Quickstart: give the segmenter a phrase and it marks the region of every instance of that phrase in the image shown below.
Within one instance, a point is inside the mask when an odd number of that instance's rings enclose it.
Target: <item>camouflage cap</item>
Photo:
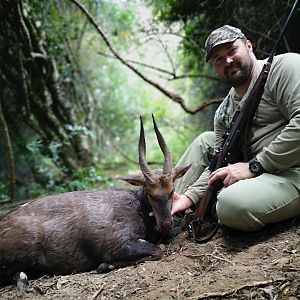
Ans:
[[[210,57],[210,53],[213,48],[218,45],[230,42],[232,42],[239,38],[242,39],[246,39],[245,35],[243,34],[241,30],[232,26],[228,25],[225,25],[219,28],[218,28],[211,33],[207,39],[205,43],[205,55],[206,61],[208,61]]]

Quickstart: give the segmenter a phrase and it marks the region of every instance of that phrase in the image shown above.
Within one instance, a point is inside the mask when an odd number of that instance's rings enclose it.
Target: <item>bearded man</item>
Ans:
[[[231,26],[225,25],[213,31],[205,42],[206,60],[210,61],[219,77],[232,86],[230,91],[217,110],[214,119],[214,132],[206,132],[200,135],[189,147],[178,164],[192,163],[192,167],[183,178],[175,184],[176,193],[174,195],[172,213],[175,214],[196,206],[199,202],[208,185],[219,179],[223,179],[224,187],[218,195],[216,210],[220,224],[236,229],[246,231],[252,231],[259,230],[267,224],[277,222],[300,215],[300,55],[293,53],[282,54],[274,57],[261,101],[246,136],[242,136],[238,147],[242,157],[241,161],[210,172],[208,168],[212,156],[222,143],[224,132],[229,128],[232,117],[243,105],[262,69],[264,61],[258,60],[253,52],[252,44],[239,29]]]

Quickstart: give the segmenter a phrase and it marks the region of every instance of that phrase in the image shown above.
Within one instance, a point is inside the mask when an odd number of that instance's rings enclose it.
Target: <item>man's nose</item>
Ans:
[[[231,63],[232,63],[233,59],[231,56],[226,56],[225,60],[225,64],[228,65]]]

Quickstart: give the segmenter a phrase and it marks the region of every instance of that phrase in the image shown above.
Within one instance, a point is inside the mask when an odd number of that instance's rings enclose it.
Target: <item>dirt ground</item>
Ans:
[[[67,276],[45,277],[35,280],[31,280],[29,288],[23,292],[18,292],[14,286],[0,287],[0,299],[118,299],[290,299],[300,299],[300,218],[279,224],[270,226],[259,232],[250,234],[221,230],[215,238],[206,244],[200,245],[189,240],[185,231],[161,246],[164,252],[164,257],[159,261],[149,262],[113,271],[107,274],[99,274],[95,272],[76,274]]]

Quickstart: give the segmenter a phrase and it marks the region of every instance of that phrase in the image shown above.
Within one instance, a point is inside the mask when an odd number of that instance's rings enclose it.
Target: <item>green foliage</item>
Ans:
[[[64,120],[62,127],[45,129],[43,122],[33,130],[19,118],[17,123],[13,108],[18,107],[18,103],[14,98],[9,101],[15,105],[7,105],[7,118],[15,145],[18,185],[18,198],[32,198],[44,194],[75,190],[108,187],[116,184],[115,175],[124,174],[129,171],[139,171],[137,149],[139,130],[139,115],[144,117],[147,143],[147,159],[155,163],[153,167],[161,166],[163,159],[153,131],[151,112],[155,115],[159,127],[166,139],[175,163],[193,138],[203,129],[197,118],[189,118],[177,104],[173,103],[139,77],[110,57],[104,56],[111,54],[105,43],[78,8],[69,1],[47,1],[33,0],[24,2],[23,11],[35,25],[47,54],[47,58],[55,60],[57,68],[57,80],[61,88],[60,107],[57,102],[49,105],[55,117]],[[132,58],[136,60],[149,59],[151,64],[165,68],[169,67],[168,60],[162,58],[164,51],[157,47],[158,43],[148,44],[148,41],[159,41],[160,37],[151,36],[143,29],[135,1],[106,1],[82,0],[82,2],[108,37],[112,45],[124,59]],[[93,157],[89,166],[79,166],[72,172],[68,171],[62,160],[62,154],[72,159],[73,154],[69,152],[64,153],[66,145],[57,138],[48,138],[50,129],[74,141],[79,139],[85,143],[85,147]],[[196,87],[189,79],[184,83],[177,81],[170,83],[171,87],[186,96],[188,104],[197,105],[205,93],[204,85],[199,81]],[[170,55],[177,66],[181,63],[185,53],[171,50]],[[146,68],[135,66],[147,76],[163,84],[162,79]],[[6,199],[7,187],[4,183],[0,188],[1,199]],[[0,179],[4,181],[6,177],[5,172],[0,172]],[[44,78],[34,78],[34,82],[43,82]],[[190,64],[194,65],[190,51]],[[83,149],[78,147],[76,150],[78,154]],[[182,73],[191,68],[182,69]],[[21,128],[19,136],[17,127]],[[28,112],[33,115],[35,111]]]
[[[113,186],[111,179],[102,171],[98,169],[98,170],[94,167],[85,168],[81,169],[74,173],[71,179],[63,183],[58,186],[49,186],[47,190],[56,193],[73,191],[82,190],[87,190],[111,187]]]
[[[154,13],[158,23],[164,22],[168,26],[175,24],[180,27],[179,33],[184,37],[181,43],[180,62],[186,73],[191,75],[198,74],[205,74],[212,77],[214,73],[210,65],[205,62],[204,55],[204,49],[205,41],[211,31],[225,24],[229,24],[241,28],[246,35],[254,44],[256,55],[261,59],[266,57],[270,53],[274,43],[284,23],[294,1],[272,0],[266,2],[257,0],[253,1],[240,0],[242,1],[230,0],[225,1],[219,0],[182,0],[178,1],[168,0],[145,0],[154,7]],[[200,99],[204,99],[224,96],[228,87],[217,81],[208,80],[204,78],[199,78],[199,80],[193,80],[190,84],[187,98],[194,100],[193,104],[198,103]],[[300,43],[297,37],[297,31],[300,25],[299,11],[294,17],[285,35],[285,40],[281,43],[277,53],[290,51],[295,52],[300,52]]]

